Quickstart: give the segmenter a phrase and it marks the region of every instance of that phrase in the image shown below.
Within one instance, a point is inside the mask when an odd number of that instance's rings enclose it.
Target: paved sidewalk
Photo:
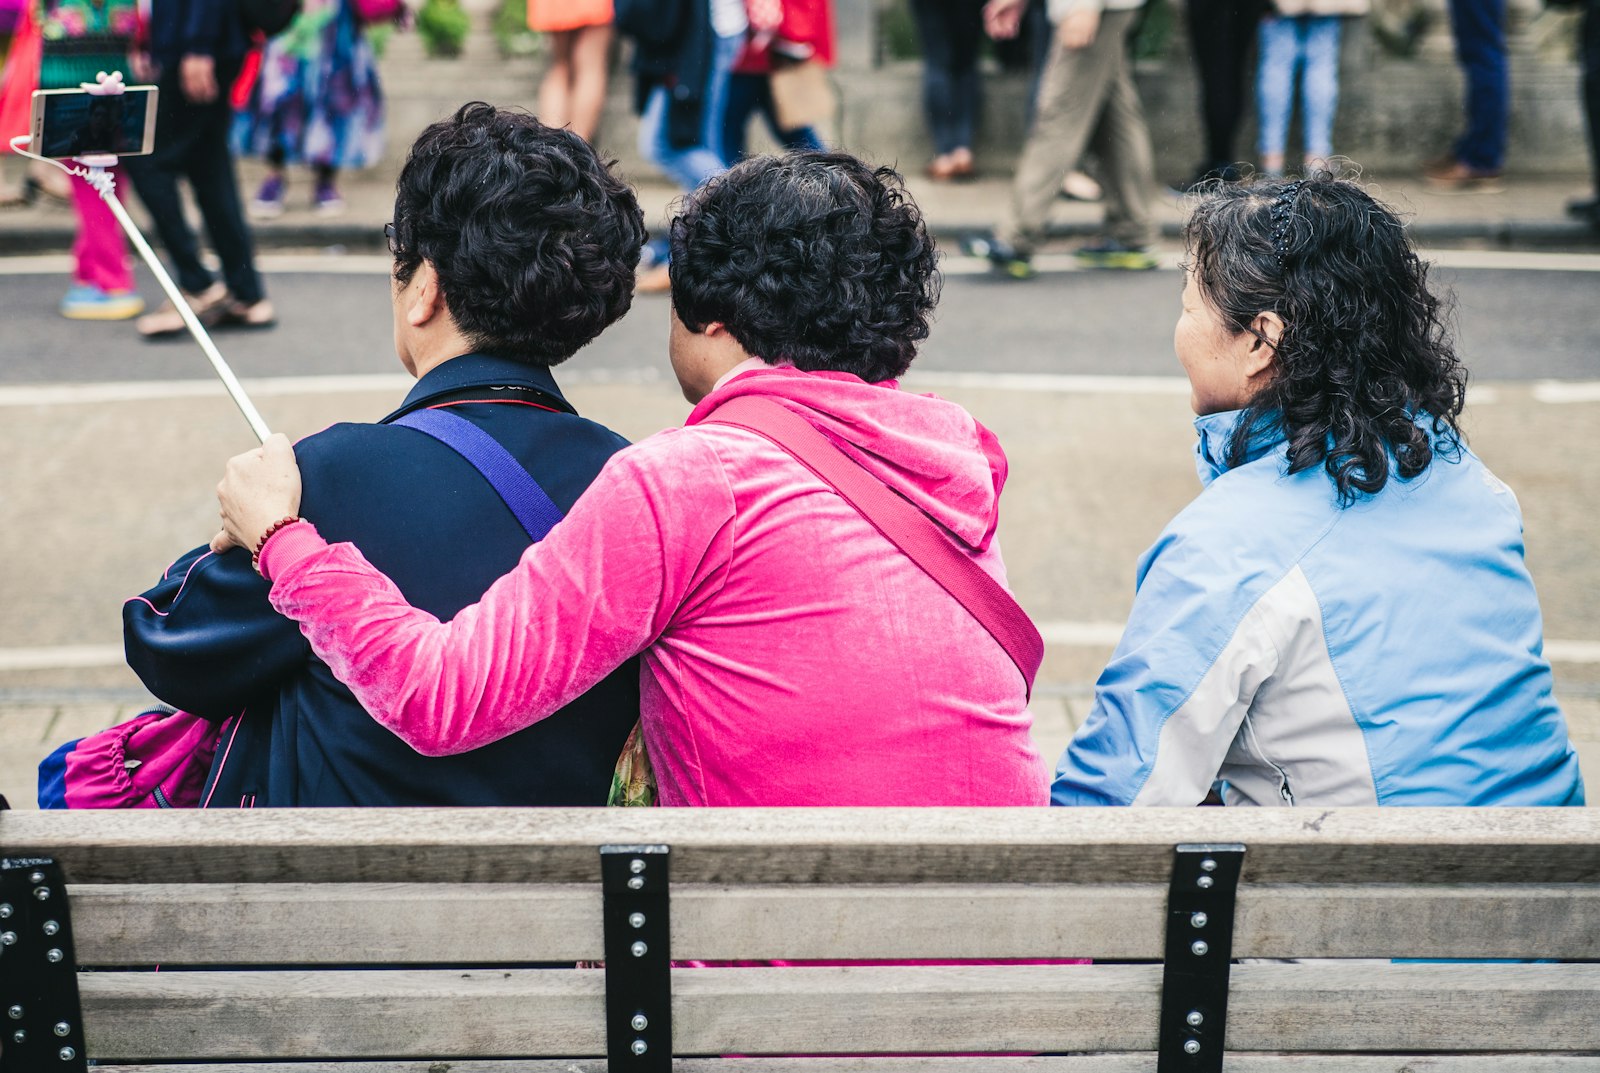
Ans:
[[[1584,193],[1581,180],[1512,177],[1501,194],[1453,194],[1437,192],[1415,177],[1374,175],[1369,181],[1374,194],[1410,215],[1412,230],[1423,245],[1462,245],[1506,248],[1600,250],[1600,233],[1564,214],[1567,200]],[[354,253],[382,250],[382,226],[392,218],[393,173],[382,169],[348,176],[341,185],[348,209],[334,218],[317,216],[309,206],[310,186],[305,181],[291,188],[289,208],[280,219],[252,222],[258,245],[264,249],[342,248]],[[956,184],[939,184],[912,173],[907,182],[937,236],[949,240],[992,225],[1005,208],[1010,188],[1007,176]],[[69,204],[43,197],[33,207],[0,207],[0,255],[69,251],[76,221]],[[1093,235],[1101,216],[1101,206],[1059,201],[1053,215],[1053,230],[1064,238]],[[634,177],[651,229],[659,233],[679,192],[649,174]],[[1182,200],[1170,194],[1158,199],[1158,217],[1168,242],[1177,238],[1183,216]],[[264,173],[258,162],[240,163],[241,192],[248,198]],[[142,211],[135,202],[134,215],[143,224]]]

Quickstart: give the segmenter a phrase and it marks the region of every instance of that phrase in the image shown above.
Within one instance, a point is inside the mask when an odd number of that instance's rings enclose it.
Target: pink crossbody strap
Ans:
[[[948,536],[931,518],[893,491],[840,450],[803,417],[772,401],[741,395],[722,404],[702,422],[731,425],[757,433],[789,453],[850,503],[860,514],[952,596],[1001,644],[1024,678],[1029,696],[1043,657],[1043,641],[1035,626],[1012,596]]]

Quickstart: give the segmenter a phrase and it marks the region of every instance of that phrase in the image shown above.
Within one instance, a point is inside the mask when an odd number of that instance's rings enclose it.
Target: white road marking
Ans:
[[[1455,270],[1600,272],[1600,254],[1474,250],[1423,249],[1423,258],[1439,267]],[[384,254],[314,253],[266,253],[258,256],[258,269],[269,274],[389,275],[393,260]],[[67,275],[73,270],[74,260],[67,254],[43,254],[0,258],[0,276]],[[977,276],[989,273],[992,267],[982,258],[964,256],[954,244],[946,244],[939,268],[947,276]],[[1046,253],[1034,257],[1034,268],[1043,275],[1096,270],[1083,268],[1070,253]],[[1184,256],[1179,250],[1167,249],[1156,252],[1162,270],[1176,270]]]
[[[0,649],[0,672],[91,668],[121,665],[124,661],[124,648],[120,645],[95,645],[91,646],[73,646]]]
[[[1071,374],[914,371],[906,377],[906,386],[913,390],[970,389],[1090,395],[1151,395],[1185,397],[1190,392],[1186,378]],[[218,381],[199,379],[69,383],[0,386],[0,407],[84,405],[224,396],[225,392]],[[401,395],[415,383],[402,373],[248,378],[241,382],[251,397],[273,397],[361,393]],[[572,385],[649,384],[666,382],[666,372],[660,367],[626,369],[563,370],[559,380]],[[1534,389],[1533,398],[1543,402],[1600,402],[1600,384],[1544,382]],[[1475,386],[1469,389],[1469,402],[1474,406],[1496,403],[1501,396],[1495,387]]]
[[[1536,401],[1553,404],[1600,402],[1600,381],[1541,381],[1535,384],[1532,394]]]
[[[125,661],[122,645],[85,645],[80,646],[0,648],[0,672],[75,669],[120,666]],[[1122,623],[1102,622],[1045,621],[1037,624],[1046,644],[1074,648],[1113,648],[1120,639],[1123,629]],[[1600,663],[1600,642],[1561,640],[1548,640],[1545,644],[1545,655],[1550,662],[1591,664]]]

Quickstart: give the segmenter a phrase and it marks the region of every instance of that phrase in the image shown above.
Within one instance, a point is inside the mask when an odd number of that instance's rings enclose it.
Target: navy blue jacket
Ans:
[[[249,38],[244,25],[238,0],[152,0],[149,11],[148,46],[150,54],[165,71],[175,73],[182,56],[188,54],[211,56],[222,63],[242,58],[249,49]],[[228,86],[219,88],[226,96]]]
[[[155,696],[181,709],[226,723],[207,793],[210,806],[604,805],[616,760],[638,715],[638,663],[631,660],[560,712],[497,743],[456,757],[424,758],[372,719],[311,651],[295,624],[269,607],[267,583],[256,574],[242,548],[217,557],[202,546],[178,560],[155,587],[123,606],[127,661]],[[491,583],[514,567],[528,544],[527,535],[489,483],[453,450],[417,430],[385,424],[411,409],[444,404],[490,433],[524,465],[564,513],[626,440],[572,412],[547,370],[475,353],[449,360],[423,376],[397,411],[378,424],[338,424],[295,445],[304,481],[301,512],[329,542],[350,541],[396,583],[411,603],[445,620],[479,599]]]

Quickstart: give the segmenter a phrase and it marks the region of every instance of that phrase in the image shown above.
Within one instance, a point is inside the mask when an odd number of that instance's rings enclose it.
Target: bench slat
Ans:
[[[223,972],[93,973],[80,976],[89,1055],[108,1060],[598,1055],[603,1052],[603,974],[597,970],[377,971],[367,972]],[[673,972],[675,1051],[706,1054],[901,1051],[1148,1051],[1155,1047],[1159,970],[1157,965],[679,969]],[[1230,1000],[1229,1051],[1573,1051],[1599,1048],[1595,1011],[1600,1008],[1600,965],[1414,965],[1321,963],[1236,966]]]
[[[1295,1055],[1229,1054],[1226,1064],[1228,1073],[1594,1073],[1600,1062],[1595,1056],[1553,1055]],[[934,1057],[761,1059],[759,1073],[1150,1073],[1156,1067],[1154,1053],[999,1058],[940,1058]],[[97,1073],[440,1073],[440,1063],[424,1059],[376,1062],[330,1062],[243,1064],[101,1066]],[[603,1059],[559,1060],[472,1060],[448,1062],[448,1073],[608,1073]],[[676,1059],[673,1073],[752,1073],[749,1059]]]
[[[594,960],[603,957],[599,890],[592,884],[533,886],[498,884],[406,885],[284,884],[258,885],[184,884],[71,886],[78,958],[85,965],[475,964]],[[674,954],[683,959],[1034,958],[1161,959],[1167,889],[1153,885],[1002,885],[729,887],[677,884],[672,895]],[[1240,957],[1600,958],[1600,887],[1533,885],[1438,887],[1257,887],[1241,890],[1233,951]]]
[[[1431,879],[1482,882],[1600,882],[1600,809],[1148,809],[1037,809],[403,810],[292,810],[0,813],[0,843],[16,855],[54,854],[73,883],[271,881],[327,882],[588,882],[598,875],[595,847],[608,843],[665,842],[673,846],[673,878],[678,882],[923,883],[973,881],[1068,883],[1166,882],[1175,843],[1237,840],[1249,846],[1243,882],[1412,882]]]

